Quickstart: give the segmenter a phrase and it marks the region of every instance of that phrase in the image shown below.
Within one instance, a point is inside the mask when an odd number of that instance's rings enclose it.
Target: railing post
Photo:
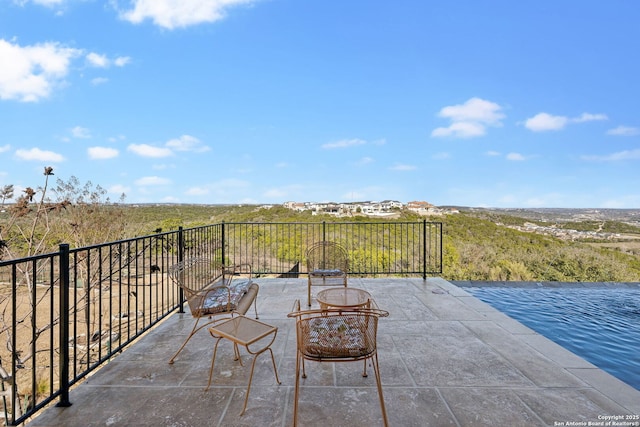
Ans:
[[[225,249],[226,245],[225,240],[226,236],[225,229],[225,223],[224,219],[221,223],[221,258],[220,263],[223,267],[225,264]]]
[[[69,259],[69,244],[60,244],[59,247],[60,254],[59,259],[59,266],[60,282],[59,286],[60,294],[60,368],[60,401],[55,405],[59,407],[68,407],[72,405],[69,399],[69,370],[70,361],[69,352],[69,323],[70,318],[69,307],[69,293],[70,285],[69,268],[70,264]]]
[[[322,241],[326,241],[326,221],[323,220],[322,223]]]
[[[184,261],[184,247],[185,245],[184,240],[184,236],[183,227],[179,225],[178,232],[178,261],[179,263]],[[184,313],[184,293],[183,289],[179,285],[178,289],[179,295],[178,294],[179,304],[179,308],[178,313]]]
[[[178,262],[182,262],[184,259],[184,245],[185,247],[184,238],[184,234],[183,227],[179,225],[178,232]]]
[[[444,223],[440,222],[439,227],[439,252],[440,270],[439,270],[441,275],[442,274],[444,270],[443,261],[443,239],[442,235],[443,231],[443,224]]]
[[[426,219],[423,219],[423,255],[422,253],[423,259],[423,280],[426,280],[427,262],[427,223]]]

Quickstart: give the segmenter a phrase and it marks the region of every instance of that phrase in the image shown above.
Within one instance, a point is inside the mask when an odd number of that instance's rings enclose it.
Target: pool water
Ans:
[[[640,288],[556,288],[474,287],[464,289],[474,296],[513,318],[637,389],[640,390]]]

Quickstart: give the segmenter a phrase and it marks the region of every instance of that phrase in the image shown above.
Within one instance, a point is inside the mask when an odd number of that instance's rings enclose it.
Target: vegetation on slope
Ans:
[[[549,236],[515,230],[465,213],[444,217],[444,277],[451,280],[530,281],[576,281],[601,282],[614,281],[627,282],[640,280],[640,259],[636,256],[624,253],[614,248],[597,248],[582,242],[568,241]]]
[[[461,213],[449,215],[430,217],[426,220],[443,222],[443,277],[450,280],[525,281],[544,281],[627,282],[640,280],[640,259],[636,256],[622,252],[614,248],[598,248],[583,242],[567,241],[553,237],[515,230],[506,225],[523,225],[527,220],[516,216],[504,215],[488,215],[484,213]],[[182,206],[180,211],[193,221],[181,221],[181,226],[189,227],[206,223],[227,222],[304,222],[365,221],[370,222],[391,221],[387,219],[375,219],[363,216],[343,218],[327,215],[311,215],[309,211],[299,213],[280,206],[266,209],[255,206]],[[421,221],[425,218],[405,210],[397,221]],[[174,207],[158,206],[135,208],[142,211],[177,212]],[[608,230],[640,231],[623,224],[618,228],[612,224]],[[172,220],[165,218],[163,224],[179,222],[178,216]]]
[[[26,195],[0,215],[0,259],[7,259],[54,250],[59,243],[69,243],[76,247],[173,230],[223,222],[335,222],[344,221],[387,222],[395,220],[370,218],[363,216],[343,218],[327,215],[313,215],[309,212],[296,212],[280,206],[261,208],[254,205],[134,205],[114,204],[102,199],[105,191],[88,183],[83,186],[74,178],[67,182],[60,181],[53,191],[57,197],[54,202],[45,197],[47,185],[38,189],[41,199]],[[621,282],[640,281],[640,259],[637,254],[623,252],[614,245],[596,245],[591,242],[567,241],[550,236],[515,230],[509,226],[519,226],[531,221],[516,215],[471,210],[457,214],[429,217],[427,221],[443,222],[443,277],[450,280],[527,281],[617,281]],[[640,236],[640,229],[635,226],[615,221],[564,222],[563,227],[578,230],[618,232]],[[421,221],[425,218],[409,211],[402,211],[398,221]],[[46,181],[50,177],[45,169]]]

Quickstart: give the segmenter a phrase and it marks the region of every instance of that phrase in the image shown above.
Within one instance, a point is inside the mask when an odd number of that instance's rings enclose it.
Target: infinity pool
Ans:
[[[540,287],[536,288],[508,287],[465,287],[465,290],[537,332],[552,340],[588,361],[634,387],[640,391],[640,287],[616,287],[558,288]]]

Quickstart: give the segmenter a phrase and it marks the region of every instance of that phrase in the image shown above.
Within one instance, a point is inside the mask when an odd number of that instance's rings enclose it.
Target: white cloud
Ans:
[[[175,151],[186,151],[203,152],[211,150],[208,146],[204,146],[200,140],[194,137],[187,135],[182,135],[181,137],[174,139],[169,140],[165,145],[169,148]]]
[[[207,195],[211,192],[206,188],[204,187],[191,187],[193,188],[189,188],[186,192],[187,195],[194,196],[200,196]]]
[[[581,156],[581,160],[594,161],[613,161],[636,160],[640,160],[640,149],[636,149],[634,150],[626,150],[606,155],[598,156],[600,155],[585,155]]]
[[[42,150],[38,148],[33,148],[29,150],[21,149],[16,150],[16,156],[22,160],[33,161],[60,162],[64,161],[64,157],[57,153],[50,151]]]
[[[233,178],[229,178],[227,179],[223,179],[216,182],[212,184],[212,188],[215,188],[216,190],[225,191],[230,189],[235,190],[241,189],[248,188],[252,185],[247,181],[241,180]]]
[[[102,84],[106,84],[109,80],[108,78],[102,77],[92,78],[91,83],[92,85],[97,86]]]
[[[298,184],[292,184],[277,188],[271,188],[264,191],[261,195],[261,200],[276,200],[291,199],[296,197],[295,194],[301,194],[305,190],[304,187]]]
[[[156,164],[152,165],[152,167],[153,170],[165,170],[174,169],[177,167],[173,164]]]
[[[333,142],[323,144],[322,147],[323,149],[327,149],[344,148],[354,146],[367,144],[365,140],[355,138],[353,139],[345,139]]]
[[[242,195],[246,193],[246,190],[253,187],[250,182],[233,178],[223,179],[206,185],[206,187],[212,196],[223,201],[238,200],[239,197],[243,197]]]
[[[559,130],[565,127],[569,121],[568,117],[560,116],[554,116],[547,113],[539,113],[533,117],[526,120],[525,125],[526,128],[534,132],[538,132]]]
[[[599,114],[583,113],[582,115],[576,118],[572,119],[572,121],[579,123],[593,121],[601,121],[608,120],[608,116],[604,114]]]
[[[124,193],[125,194],[131,191],[131,188],[120,184],[117,184],[112,186],[108,187],[107,191],[112,194],[115,194],[120,195]]]
[[[119,151],[116,149],[108,147],[101,147],[95,146],[97,147],[89,147],[87,151],[90,159],[108,159],[117,157],[119,155]]]
[[[121,18],[137,25],[147,19],[152,20],[154,24],[167,29],[172,29],[186,27],[199,24],[218,21],[224,18],[226,10],[234,6],[244,4],[251,4],[256,2],[256,0],[133,0],[133,9],[120,12]]]
[[[412,165],[402,164],[396,164],[388,169],[391,169],[389,170],[402,171],[409,171],[414,170],[417,168],[416,167]]]
[[[72,59],[80,55],[81,50],[65,47],[57,43],[50,42],[28,46],[22,46],[0,39],[0,95],[0,99],[18,100],[24,102],[36,102],[50,95],[54,87],[61,84],[68,73]]]
[[[534,132],[556,131],[565,128],[570,123],[581,123],[593,121],[601,121],[608,120],[608,116],[604,114],[583,113],[579,116],[574,118],[569,118],[565,116],[556,116],[542,112],[530,118],[525,121],[525,127]]]
[[[0,146],[0,153],[2,153],[10,150],[11,146],[8,144],[7,144],[3,146]]]
[[[374,162],[374,159],[371,157],[363,157],[356,163],[359,165],[365,165],[370,164]]]
[[[523,202],[524,206],[531,207],[542,207],[557,206],[561,206],[566,203],[567,196],[559,193],[547,193],[549,194],[538,195],[524,200]]]
[[[437,114],[441,117],[448,118],[454,122],[471,122],[484,123],[498,126],[505,115],[500,112],[501,108],[498,104],[478,98],[471,98],[463,104],[445,107]]]
[[[30,0],[35,4],[37,4],[48,7],[53,7],[55,6],[62,5],[68,0]],[[29,2],[28,0],[14,0],[14,3],[21,5],[23,5]]]
[[[500,156],[501,154],[500,152],[489,150],[491,151],[487,151],[486,154],[488,156],[494,157],[496,156]]]
[[[107,55],[102,55],[92,52],[88,54],[87,53],[86,58],[87,60],[91,66],[100,68],[104,68],[108,67],[110,62],[106,56]]]
[[[86,139],[91,138],[91,134],[89,129],[81,127],[82,126],[77,126],[73,128],[72,127],[71,132],[73,137],[75,138]]]
[[[60,5],[64,4],[67,0],[33,0],[34,3],[46,6],[51,6]]]
[[[152,146],[147,144],[130,144],[126,149],[132,152],[143,157],[159,158],[172,156],[173,152],[169,148]]]
[[[171,183],[170,179],[163,178],[156,176],[150,176],[148,177],[142,177],[135,181],[135,184],[139,186],[148,186],[167,185]]]
[[[194,196],[209,196],[212,198],[219,198],[230,201],[232,200],[237,201],[240,194],[246,192],[244,191],[253,187],[250,182],[232,178],[226,179],[191,187],[185,191],[185,195]]]
[[[127,56],[122,56],[124,57],[117,57],[114,61],[114,65],[116,65],[118,67],[122,67],[130,63],[131,62],[131,58]]]
[[[617,199],[612,199],[606,200],[602,203],[602,207],[604,208],[619,209],[623,208],[634,207],[640,205],[640,195],[629,194],[631,195],[622,196]]]
[[[437,153],[436,152],[433,156],[432,154],[432,159],[439,160],[445,160],[451,158],[451,154],[447,152],[441,152]]]
[[[433,130],[431,136],[436,137],[445,137],[468,138],[482,136],[486,134],[486,129],[484,125],[478,123],[468,122],[459,122],[451,124],[449,127],[441,127]]]
[[[432,137],[445,137],[468,138],[476,137],[485,135],[487,126],[492,126],[497,127],[502,126],[502,119],[506,118],[502,111],[502,107],[495,103],[478,98],[471,98],[463,104],[448,106],[441,109],[437,116],[449,119],[452,123],[447,127],[440,127],[433,130],[431,134]]]
[[[506,155],[506,159],[512,161],[524,161],[526,157],[519,153],[517,153],[511,152],[513,153],[509,153]]]
[[[110,137],[107,139],[111,142],[115,142],[123,140],[124,140],[127,138],[123,135],[119,135],[115,137]]]
[[[86,59],[90,66],[98,68],[109,68],[112,64],[118,67],[122,67],[131,62],[131,58],[127,56],[118,57],[113,60],[109,59],[106,55],[93,52],[86,55]]]
[[[618,127],[608,130],[607,133],[608,135],[621,136],[632,136],[639,135],[640,133],[640,128],[624,126],[618,126]]]
[[[498,201],[504,206],[513,206],[517,205],[517,202],[518,198],[514,196],[509,194],[505,194],[498,198]]]

